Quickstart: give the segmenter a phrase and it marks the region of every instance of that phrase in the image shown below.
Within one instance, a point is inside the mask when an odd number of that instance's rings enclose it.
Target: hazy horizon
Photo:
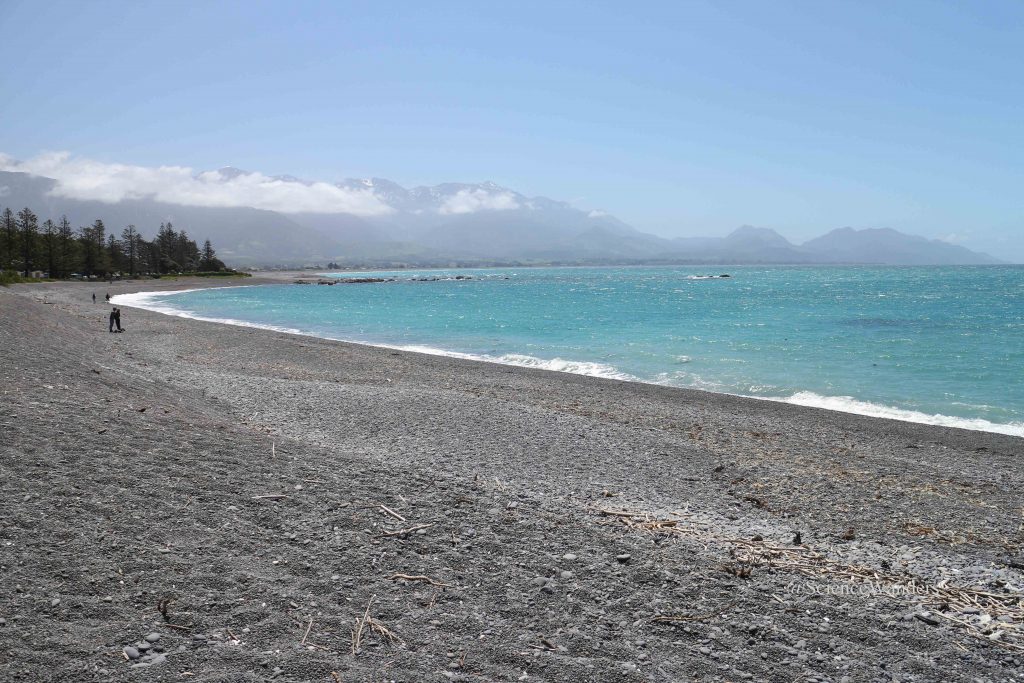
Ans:
[[[352,5],[249,3],[116,3],[100,5],[12,1],[0,6],[7,47],[24,65],[0,76],[8,96],[0,105],[0,148],[7,171],[17,158],[40,174],[57,169],[77,191],[105,201],[165,194],[203,207],[226,201],[259,208],[294,206],[294,211],[341,210],[364,216],[388,211],[368,193],[331,187],[343,178],[388,178],[406,187],[489,180],[529,197],[543,196],[616,217],[639,230],[666,237],[721,236],[744,224],[772,228],[796,244],[838,227],[886,228],[946,241],[1015,262],[1024,261],[1024,212],[1017,197],[1024,175],[1018,117],[1024,100],[1016,67],[1024,53],[1024,6],[1008,2],[966,7],[942,3],[723,4],[719,3],[651,4],[642,14],[614,5],[564,3],[468,8],[451,4],[394,8]],[[232,185],[228,199],[193,178],[228,165],[254,173]],[[509,205],[502,197],[465,195],[451,211],[499,210]],[[305,190],[267,186],[266,180],[283,174],[320,182]]]

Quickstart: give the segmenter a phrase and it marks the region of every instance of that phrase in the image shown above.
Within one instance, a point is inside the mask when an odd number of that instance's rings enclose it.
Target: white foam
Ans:
[[[1024,437],[1024,423],[1015,423],[1001,424],[978,418],[965,418],[936,414],[930,415],[922,412],[892,407],[859,400],[849,396],[825,396],[803,390],[788,397],[772,397],[768,399],[802,406],[822,408],[835,411],[939,426],[998,433],[1014,436]]]
[[[628,381],[640,381],[639,379],[610,365],[594,362],[566,360],[558,358],[547,360],[531,356],[519,354],[506,354],[494,359],[499,363],[524,367],[530,367],[548,370]]]
[[[299,330],[266,324],[261,324],[230,318],[219,318],[199,315],[193,312],[165,303],[161,299],[168,296],[202,290],[207,288],[192,288],[188,289],[150,292],[141,292],[116,295],[111,298],[110,303],[122,306],[147,310],[177,317],[268,330],[308,336],[320,336]],[[217,288],[228,289],[250,287],[255,287],[260,285],[238,285]]]
[[[111,303],[148,310],[178,317],[274,331],[384,348],[463,359],[534,368],[628,381],[641,381],[636,377],[620,371],[613,366],[594,362],[566,360],[558,358],[546,359],[520,354],[508,354],[497,356],[459,352],[421,345],[400,345],[381,343],[369,343],[365,341],[325,335],[297,329],[251,322],[235,319],[204,316],[165,303],[160,299],[171,295],[195,291],[201,288],[181,290],[124,294],[112,297]]]

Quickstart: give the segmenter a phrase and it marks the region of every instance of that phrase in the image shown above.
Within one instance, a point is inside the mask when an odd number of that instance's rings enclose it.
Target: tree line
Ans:
[[[0,269],[21,272],[27,278],[34,271],[45,271],[50,278],[66,278],[74,274],[106,278],[116,275],[161,274],[198,271],[209,272],[226,270],[224,263],[218,258],[208,239],[201,248],[184,230],[176,231],[170,222],[162,223],[155,240],[144,240],[134,225],[128,225],[119,233],[108,231],[102,220],[97,219],[91,225],[73,229],[65,214],[56,222],[48,219],[40,224],[37,215],[27,207],[16,213],[9,207],[0,212]]]

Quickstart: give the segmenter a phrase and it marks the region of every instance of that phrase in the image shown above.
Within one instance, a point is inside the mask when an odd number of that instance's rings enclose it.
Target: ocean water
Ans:
[[[1024,436],[1024,267],[726,267],[518,268],[325,274],[332,277],[377,276],[396,278],[394,282],[327,286],[283,284],[120,296],[116,302],[192,317],[264,327],[330,338],[628,380],[694,388],[878,416]]]

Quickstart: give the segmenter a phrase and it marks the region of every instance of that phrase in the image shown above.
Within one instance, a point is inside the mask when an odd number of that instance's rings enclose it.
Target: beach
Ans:
[[[192,280],[17,285],[0,291],[0,679],[34,681],[446,681],[1024,681],[1024,438],[861,416],[710,393],[422,354],[123,309],[124,334],[108,334],[103,294],[269,282],[262,278],[222,282]]]

